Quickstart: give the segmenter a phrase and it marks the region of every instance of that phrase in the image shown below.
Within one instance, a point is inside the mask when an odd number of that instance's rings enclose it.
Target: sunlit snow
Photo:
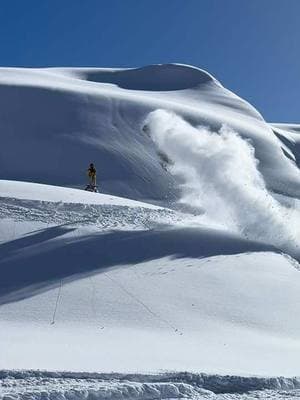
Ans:
[[[0,399],[95,398],[120,398],[145,399],[169,398],[230,399],[299,398],[299,377],[300,335],[300,248],[300,129],[298,125],[270,124],[249,104],[225,88],[210,74],[195,67],[179,64],[167,64],[127,70],[87,68],[19,69],[0,68],[0,105],[1,113],[0,180]],[[86,170],[90,162],[96,163],[99,193],[85,192]]]

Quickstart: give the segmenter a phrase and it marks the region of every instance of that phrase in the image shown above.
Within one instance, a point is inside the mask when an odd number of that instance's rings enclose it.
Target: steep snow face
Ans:
[[[170,64],[127,70],[83,69],[0,69],[0,118],[1,140],[0,153],[1,167],[0,178],[32,181],[72,186],[82,186],[85,180],[85,170],[89,162],[96,162],[102,191],[133,198],[168,199],[178,198],[178,186],[175,177],[162,167],[162,162],[151,139],[143,130],[144,120],[150,112],[158,108],[171,110],[183,117],[193,125],[204,125],[217,132],[224,123],[245,138],[251,139],[257,158],[260,162],[259,167],[268,187],[276,191],[299,196],[300,177],[292,162],[282,150],[284,146],[254,108],[224,88],[209,74],[194,67]]]

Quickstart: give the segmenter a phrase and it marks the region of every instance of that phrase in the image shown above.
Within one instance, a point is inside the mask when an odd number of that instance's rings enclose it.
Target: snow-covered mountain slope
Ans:
[[[81,186],[85,176],[86,165],[92,160],[96,163],[100,174],[103,191],[130,197],[165,199],[176,196],[178,189],[174,177],[161,167],[161,161],[151,139],[143,130],[144,120],[151,111],[161,108],[173,111],[195,125],[203,125],[217,131],[225,123],[244,137],[251,139],[259,165],[268,186],[275,191],[300,195],[300,181],[299,174],[283,151],[281,142],[253,107],[224,88],[206,72],[191,66],[172,64],[147,67],[133,70],[77,69],[0,69],[0,121],[1,139],[0,158],[1,162],[0,179],[14,179],[64,185]]]
[[[136,373],[166,370],[242,375],[299,375],[300,325],[296,316],[300,311],[299,247],[300,216],[299,128],[293,125],[268,124],[252,106],[226,89],[207,72],[191,66],[172,64],[132,69],[61,68],[49,69],[0,69],[0,307],[0,369],[32,369]],[[152,390],[159,397],[183,397],[189,390],[190,396],[215,396],[186,386],[163,389],[162,382]],[[77,190],[85,186],[85,171],[90,161],[96,164],[101,194]],[[139,399],[144,397],[148,379],[141,388],[138,383],[115,389],[122,393],[131,389]],[[103,390],[95,382],[90,390]]]

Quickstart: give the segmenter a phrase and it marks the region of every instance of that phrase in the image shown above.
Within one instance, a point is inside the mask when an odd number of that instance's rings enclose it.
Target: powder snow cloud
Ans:
[[[286,207],[279,203],[267,189],[264,179],[259,170],[259,163],[255,156],[255,150],[250,141],[243,139],[228,126],[223,126],[217,133],[204,126],[193,126],[174,113],[163,110],[157,110],[150,113],[145,121],[151,137],[160,152],[165,153],[171,162],[169,168],[170,172],[180,178],[182,189],[182,203],[204,210],[206,216],[234,231],[250,239],[258,240],[273,244],[286,251],[299,256],[300,218],[299,210]]]

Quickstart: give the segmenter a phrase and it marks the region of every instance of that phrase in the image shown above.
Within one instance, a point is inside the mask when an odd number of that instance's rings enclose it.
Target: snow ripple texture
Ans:
[[[180,215],[171,210],[163,209],[151,209],[140,207],[134,207],[115,205],[101,205],[79,204],[58,203],[39,201],[14,199],[10,198],[0,198],[0,218],[11,218],[16,221],[37,221],[48,224],[69,224],[92,225],[104,229],[119,229],[131,227],[135,229],[140,228],[140,229],[151,228],[155,226],[173,223],[180,220]]]
[[[38,400],[59,399],[57,400],[104,399],[139,399],[143,400],[166,399],[213,399],[217,400],[234,399],[248,400],[261,399],[300,399],[300,378],[264,378],[210,375],[202,374],[179,373],[155,375],[130,375],[108,374],[70,373],[56,373],[36,371],[0,371],[0,400],[7,400],[27,399]]]

